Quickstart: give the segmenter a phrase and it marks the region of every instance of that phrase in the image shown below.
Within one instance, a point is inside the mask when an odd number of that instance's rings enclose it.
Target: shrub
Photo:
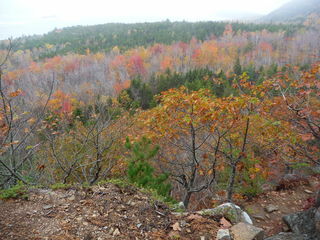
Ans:
[[[127,173],[129,181],[136,184],[140,187],[152,189],[156,191],[160,195],[168,199],[169,201],[169,197],[171,189],[171,185],[167,182],[169,175],[165,173],[157,175],[155,174],[154,169],[149,162],[153,157],[155,157],[159,149],[158,145],[154,147],[151,145],[151,141],[144,137],[143,137],[141,141],[131,144],[128,137],[126,140],[126,147],[131,151]]]
[[[17,198],[24,198],[24,199],[28,197],[26,193],[27,193],[27,186],[21,182],[19,181],[17,184],[12,187],[8,189],[1,190],[0,195],[0,199],[4,199]]]

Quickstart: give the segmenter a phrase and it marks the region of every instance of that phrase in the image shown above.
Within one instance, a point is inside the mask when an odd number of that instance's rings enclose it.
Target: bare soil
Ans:
[[[255,226],[260,227],[264,229],[267,236],[271,236],[280,232],[290,231],[282,220],[282,217],[286,215],[304,210],[309,204],[310,199],[314,197],[316,192],[319,190],[320,178],[319,176],[313,176],[308,179],[310,184],[304,184],[294,187],[290,189],[278,191],[269,191],[262,194],[255,198],[250,201],[243,202],[241,205],[249,214],[252,218]],[[269,213],[266,208],[271,205],[275,206],[278,209]]]
[[[0,201],[0,240],[92,240],[115,239],[193,239],[215,240],[220,220],[198,215],[193,213],[188,213],[181,216],[171,213],[167,206],[155,200],[150,196],[131,186],[123,187],[114,184],[109,183],[88,188],[73,188],[65,190],[50,190],[40,189],[30,190],[28,200],[19,199]],[[282,220],[284,215],[303,210],[308,204],[308,199],[312,198],[319,187],[320,177],[310,177],[310,184],[297,186],[293,189],[278,191],[269,191],[249,201],[243,201],[237,203],[247,211],[254,221],[254,225],[263,228],[268,236],[288,230]],[[265,209],[272,204],[277,210],[269,212]]]
[[[113,184],[106,184],[102,186],[96,186],[89,189],[81,189],[58,190],[55,191],[38,189],[30,192],[28,200],[21,199],[4,201],[0,202],[0,210],[1,214],[0,223],[0,240],[38,240],[42,239],[53,240],[91,240],[114,239],[201,239],[202,236],[206,239],[215,239],[219,223],[213,219],[190,214],[187,216],[180,217],[170,213],[169,209],[163,204],[154,200],[147,194],[142,193],[133,187],[129,187],[123,188]]]

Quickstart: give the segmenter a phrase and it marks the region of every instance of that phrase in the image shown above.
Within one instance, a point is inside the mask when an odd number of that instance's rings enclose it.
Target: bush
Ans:
[[[153,157],[155,157],[159,149],[159,146],[153,147],[149,139],[143,137],[142,140],[133,144],[130,143],[129,138],[127,138],[126,143],[127,149],[131,150],[131,154],[127,171],[128,178],[131,183],[135,183],[140,187],[152,189],[156,191],[156,193],[164,197],[168,200],[170,199],[170,193],[172,186],[167,182],[169,175],[165,173],[157,175],[155,174],[154,169],[149,162]]]
[[[17,184],[10,188],[9,189],[1,190],[0,195],[0,199],[4,199],[17,198],[22,198],[26,199],[28,197],[26,193],[27,191],[27,186],[21,182],[18,182]]]
[[[63,189],[67,189],[71,188],[71,185],[70,184],[56,183],[52,185],[49,187],[53,190]]]
[[[261,169],[256,167],[259,163],[259,161],[258,160],[250,159],[244,159],[243,162],[243,169],[241,173],[240,179],[241,183],[238,189],[238,192],[243,195],[249,198],[250,199],[258,195],[263,192],[262,190],[262,186],[266,181],[266,180],[261,171]]]

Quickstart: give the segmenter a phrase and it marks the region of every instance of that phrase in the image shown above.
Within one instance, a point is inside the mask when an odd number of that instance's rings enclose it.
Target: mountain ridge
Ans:
[[[320,16],[320,0],[292,0],[279,8],[273,11],[267,15],[261,18],[260,18],[259,22],[269,22],[278,23],[282,22],[299,23],[303,23],[311,14],[315,14],[319,16]]]

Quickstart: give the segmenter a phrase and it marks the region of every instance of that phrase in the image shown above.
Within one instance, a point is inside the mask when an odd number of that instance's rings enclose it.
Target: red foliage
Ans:
[[[272,45],[266,42],[261,42],[259,45],[259,47],[262,51],[267,52],[272,52],[273,48]]]
[[[129,60],[129,69],[132,75],[140,75],[142,76],[146,74],[146,70],[144,66],[144,62],[141,56],[137,55],[133,55]]]

